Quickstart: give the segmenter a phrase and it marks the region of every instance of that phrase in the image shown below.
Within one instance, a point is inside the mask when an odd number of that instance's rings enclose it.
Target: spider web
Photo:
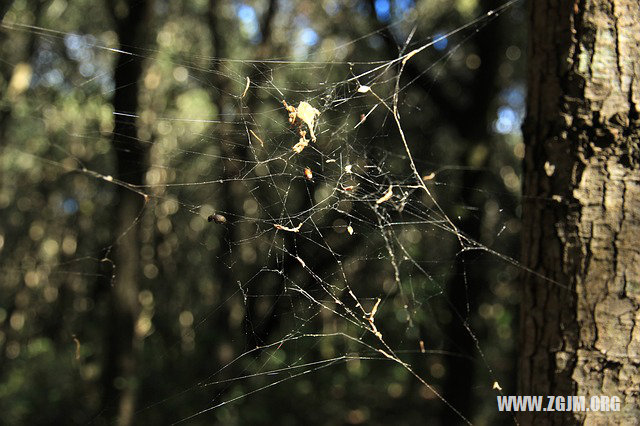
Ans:
[[[465,234],[458,224],[456,201],[439,197],[456,186],[447,173],[460,167],[421,160],[413,151],[425,152],[404,128],[404,117],[423,113],[409,95],[417,78],[408,80],[402,75],[406,65],[428,51],[434,58],[421,73],[437,79],[450,61],[456,61],[467,40],[514,5],[513,0],[451,31],[425,39],[415,38],[415,28],[408,18],[389,26],[403,36],[396,59],[346,61],[343,54],[359,41],[376,38],[376,32],[317,54],[333,60],[244,59],[190,56],[167,60],[160,50],[116,49],[89,36],[28,25],[3,23],[3,29],[35,35],[46,45],[77,44],[73,50],[89,56],[88,63],[113,60],[120,54],[147,61],[141,108],[153,111],[153,104],[169,97],[171,105],[162,117],[151,112],[111,111],[108,120],[137,120],[140,129],[138,142],[149,146],[149,167],[144,166],[146,184],[134,185],[115,178],[104,158],[88,159],[80,145],[85,144],[102,153],[109,131],[89,132],[60,121],[67,138],[50,138],[46,150],[8,146],[4,152],[23,164],[46,168],[54,184],[95,194],[97,205],[108,206],[113,200],[114,187],[122,186],[144,198],[144,207],[122,236],[97,235],[98,245],[65,250],[64,237],[60,249],[74,254],[66,262],[54,255],[40,265],[11,268],[11,260],[3,261],[5,274],[23,277],[33,271],[53,289],[66,279],[86,286],[98,275],[113,281],[118,272],[111,253],[125,234],[141,228],[143,284],[138,298],[142,308],[135,328],[160,365],[194,352],[197,345],[210,345],[211,359],[198,367],[200,379],[178,391],[154,397],[136,413],[143,418],[189,397],[201,401],[202,409],[170,419],[174,423],[189,423],[215,414],[220,421],[228,420],[233,406],[279,388],[292,389],[306,377],[341,368],[351,371],[389,369],[391,375],[370,378],[354,372],[358,380],[371,380],[371,387],[385,387],[389,396],[405,392],[390,376],[405,374],[422,387],[417,393],[425,400],[436,400],[468,424],[472,421],[443,395],[440,384],[443,356],[471,357],[484,371],[480,390],[500,395],[502,379],[493,371],[502,355],[486,349],[474,326],[476,306],[469,306],[468,293],[475,284],[462,269],[464,287],[454,301],[446,285],[457,257],[476,250],[478,262],[488,262],[483,253],[503,270],[498,289],[522,267],[509,256]],[[474,353],[451,353],[444,349],[446,322],[458,322],[475,343]],[[167,344],[160,341],[171,332],[157,330],[156,315],[176,315],[180,335]],[[112,91],[109,78],[96,72],[74,88],[97,87]],[[175,300],[157,298],[155,289],[189,285]],[[242,334],[211,338],[220,324]],[[64,210],[75,211],[82,208],[74,198],[60,201]],[[318,110],[313,119],[299,119],[306,104]],[[207,93],[215,93],[232,101],[216,106]],[[500,237],[511,218],[496,219]],[[163,367],[163,381],[181,383]],[[171,94],[174,82],[184,83],[183,93]],[[363,410],[352,410],[349,418],[357,423]],[[289,120],[288,104],[299,117]],[[445,40],[451,48],[434,49]],[[107,221],[97,210],[95,222]],[[77,225],[80,234],[91,225]],[[304,150],[293,150],[303,140]],[[485,311],[500,308],[484,304]]]

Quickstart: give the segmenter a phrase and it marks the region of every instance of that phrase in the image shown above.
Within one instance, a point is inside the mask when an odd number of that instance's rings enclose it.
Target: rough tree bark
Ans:
[[[531,29],[530,33],[529,94],[524,132],[526,151],[524,166],[523,245],[523,264],[534,272],[523,273],[523,296],[521,310],[521,353],[519,363],[519,394],[524,395],[584,395],[588,398],[594,395],[616,395],[622,398],[621,411],[616,413],[585,412],[581,413],[539,412],[521,415],[521,424],[640,424],[640,244],[640,152],[638,141],[640,134],[638,108],[640,101],[640,2],[636,0],[582,0],[570,1],[538,0],[530,2]]]
[[[144,205],[144,197],[138,193],[122,186],[117,186],[117,200],[113,214],[115,224],[114,229],[116,241],[113,254],[114,276],[109,301],[109,312],[106,341],[106,358],[102,376],[104,385],[103,405],[104,413],[109,413],[109,409],[117,403],[117,424],[123,426],[133,425],[136,395],[136,353],[141,341],[134,328],[139,312],[138,299],[138,282],[140,275],[139,253],[140,249],[138,220]],[[133,185],[142,185],[146,171],[148,145],[138,140],[135,118],[117,115],[113,132],[112,142],[117,160],[117,177],[120,181]],[[138,84],[142,75],[142,56],[119,54],[114,75],[115,90],[112,103],[115,111],[124,113],[135,114],[138,108]],[[109,5],[116,25],[119,45],[123,49],[135,53],[136,46],[142,46],[146,17],[149,9],[147,0],[139,0],[124,7],[124,3],[116,4],[111,1]]]

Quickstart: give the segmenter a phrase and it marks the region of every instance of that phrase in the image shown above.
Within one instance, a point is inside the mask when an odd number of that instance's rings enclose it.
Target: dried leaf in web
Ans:
[[[303,223],[301,222],[299,225],[293,228],[285,226],[279,224],[275,224],[273,225],[275,229],[284,231],[298,233]]]
[[[75,359],[78,360],[80,359],[81,355],[81,344],[79,340],[76,336],[77,335],[72,335],[72,338],[76,346],[75,351]]]
[[[213,214],[207,217],[208,222],[214,222],[218,224],[223,224],[227,222],[227,221],[226,217],[220,214]]]
[[[241,98],[244,98],[246,95],[249,89],[251,80],[250,79],[247,75],[246,80],[246,84],[243,92]]]
[[[393,185],[390,185],[386,193],[376,201],[376,204],[380,204],[385,202],[392,198],[393,194]]]
[[[310,141],[306,139],[306,132],[304,131],[300,131],[301,136],[298,143],[292,148],[294,152],[298,154],[302,152],[308,145]]]
[[[314,128],[316,124],[316,120],[320,113],[317,109],[313,107],[308,103],[304,101],[300,102],[297,108],[289,105],[284,99],[282,102],[289,115],[289,123],[293,125],[298,125],[300,135],[302,136],[304,131],[302,127],[303,122],[308,129],[310,135],[311,141],[316,142],[316,137],[314,132]]]
[[[300,121],[306,124],[309,130],[310,134],[311,140],[315,142],[316,138],[313,130],[316,124],[316,118],[321,114],[316,108],[312,107],[309,103],[303,101],[298,105],[297,112],[297,116]]]
[[[313,173],[311,169],[307,167],[307,168],[304,169],[304,174],[306,179],[308,180],[312,180],[313,178]]]
[[[435,172],[433,172],[429,174],[422,177],[423,180],[425,181],[432,180],[435,176]]]

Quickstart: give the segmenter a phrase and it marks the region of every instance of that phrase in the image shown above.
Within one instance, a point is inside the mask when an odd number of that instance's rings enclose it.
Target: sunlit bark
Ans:
[[[525,395],[615,395],[622,397],[621,411],[616,413],[571,413],[547,412],[529,413],[521,417],[522,424],[637,424],[640,404],[640,249],[637,240],[640,235],[640,186],[638,110],[640,95],[638,76],[640,56],[640,4],[637,0],[591,1],[531,1],[529,96],[525,135],[523,264],[536,273],[524,273],[521,325],[521,345],[519,392]]]

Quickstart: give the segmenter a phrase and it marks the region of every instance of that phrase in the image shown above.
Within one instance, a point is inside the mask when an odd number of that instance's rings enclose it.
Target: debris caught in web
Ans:
[[[312,180],[313,178],[313,174],[312,170],[308,167],[307,166],[304,170],[304,174],[306,179],[308,180]]]
[[[375,335],[380,338],[382,337],[381,333],[377,330],[377,328],[374,323],[374,318],[378,308],[381,302],[381,298],[378,298],[375,304],[370,313],[366,317],[366,318],[369,323],[371,327],[371,330],[374,334]]]
[[[71,336],[76,346],[75,351],[75,359],[78,360],[80,359],[81,355],[81,344],[79,340],[75,334]]]
[[[263,141],[253,130],[249,130],[250,134],[259,142],[260,142],[261,146],[264,146],[264,142]]]
[[[422,177],[423,180],[425,181],[432,180],[435,176],[435,172],[433,172],[429,174]]]
[[[393,195],[393,185],[390,185],[388,189],[385,194],[376,201],[376,204],[381,204],[391,199]]]
[[[294,152],[298,153],[298,154],[302,152],[308,145],[310,140],[306,139],[306,131],[301,130],[300,133],[300,138],[298,143],[292,148]]]
[[[278,224],[275,224],[273,225],[275,229],[284,231],[297,233],[300,229],[301,228],[303,223],[301,222],[300,224],[293,228]]]
[[[223,224],[227,222],[227,221],[226,217],[220,214],[213,214],[207,217],[208,222],[214,222],[218,224]]]
[[[241,98],[244,98],[246,95],[249,89],[251,80],[250,79],[247,75],[246,80],[246,84],[243,92]]]
[[[293,149],[296,153],[300,153],[307,146],[309,142],[306,138],[307,131],[309,134],[311,142],[316,142],[316,136],[314,130],[317,123],[317,118],[320,114],[319,110],[318,110],[305,101],[300,102],[297,108],[288,104],[284,99],[282,102],[289,115],[288,120],[291,125],[298,126],[298,130],[300,137],[299,142],[295,145]],[[307,130],[302,127],[305,126]]]

